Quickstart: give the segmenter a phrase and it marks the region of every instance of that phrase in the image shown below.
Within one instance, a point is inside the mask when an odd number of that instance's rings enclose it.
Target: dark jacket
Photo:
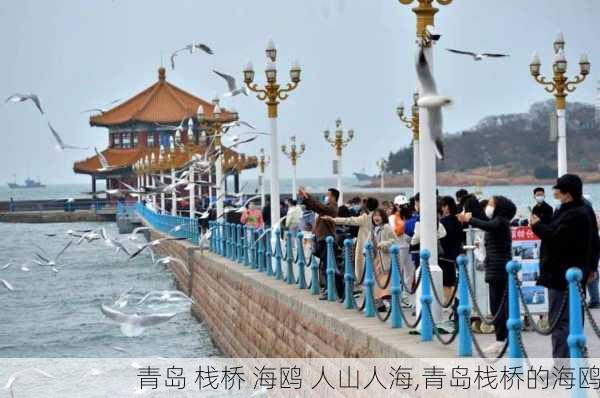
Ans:
[[[446,231],[446,236],[440,239],[440,243],[442,250],[442,252],[439,257],[454,263],[462,250],[462,225],[454,214],[440,218],[440,222],[444,227]]]
[[[507,280],[506,264],[512,259],[512,238],[510,226],[510,222],[516,213],[516,207],[512,201],[502,196],[495,196],[496,204],[494,213],[491,220],[480,219],[474,216],[469,223],[474,227],[479,228],[485,231],[485,241],[486,257],[484,262],[485,274],[485,281],[489,283],[499,280]]]
[[[552,217],[554,211],[552,207],[547,203],[544,200],[544,202],[536,204],[533,208],[531,212],[539,218],[542,223],[547,224],[549,223]]]
[[[596,270],[598,263],[600,260],[600,238],[598,228],[598,223],[595,212],[591,204],[591,203],[584,201],[586,210],[590,219],[592,231],[590,253],[591,258],[590,263],[591,270]]]
[[[271,225],[271,216],[270,203],[267,202],[263,208],[262,211],[262,216],[264,224],[264,225],[269,226]]]
[[[555,212],[550,223],[546,224],[540,222],[532,226],[532,231],[541,239],[540,256],[540,273],[536,283],[544,287],[564,290],[567,286],[565,274],[570,267],[579,267],[583,273],[583,281],[586,280],[592,267],[594,244],[598,239],[593,237],[593,229],[588,209],[581,200],[565,203]]]
[[[307,209],[312,210],[320,216],[324,215],[332,217],[337,217],[338,213],[338,208],[337,203],[333,203],[326,205],[323,204],[309,195],[303,199],[303,203]],[[335,239],[336,233],[336,227],[333,221],[325,220],[318,216],[313,231],[317,241],[324,240],[328,236],[333,236]]]
[[[468,213],[472,213],[472,216],[481,220],[485,220],[486,218],[484,210],[481,206],[480,202],[474,194],[469,194],[462,198],[458,205],[458,213],[464,211]]]

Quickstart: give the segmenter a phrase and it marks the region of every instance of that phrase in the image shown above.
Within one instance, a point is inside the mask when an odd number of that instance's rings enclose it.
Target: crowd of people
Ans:
[[[552,333],[553,358],[569,358],[569,349],[567,344],[569,317],[562,305],[567,289],[566,270],[572,267],[579,267],[583,274],[582,285],[588,285],[591,308],[600,307],[597,270],[600,253],[597,217],[588,199],[583,196],[582,180],[576,175],[567,174],[557,179],[553,189],[555,208],[547,203],[544,188],[534,188],[529,218],[516,219],[517,207],[509,198],[499,195],[480,200],[476,195],[464,189],[457,190],[454,196],[438,196],[438,264],[442,271],[443,294],[447,304],[454,299],[457,286],[457,257],[465,251],[466,236],[465,229],[471,226],[481,231],[482,238],[477,242],[476,256],[483,265],[489,293],[489,310],[494,319],[496,342],[486,349],[486,353],[500,353],[507,338],[507,302],[504,298],[508,281],[506,265],[513,257],[511,226],[528,226],[540,240],[538,284],[548,289],[548,317],[551,323],[556,325]],[[391,201],[380,201],[373,197],[355,197],[338,207],[339,191],[331,187],[324,198],[315,197],[302,187],[298,190],[298,201],[290,199],[282,206],[282,228],[292,232],[305,231],[314,234],[314,254],[319,260],[320,299],[327,299],[326,269],[327,265],[327,236],[333,236],[336,262],[336,291],[343,296],[343,241],[353,239],[356,289],[354,294],[360,295],[365,271],[365,244],[371,242],[374,273],[379,282],[373,286],[377,309],[384,312],[390,305],[390,292],[385,283],[391,265],[390,254],[392,244],[400,247],[398,263],[404,281],[414,286],[419,265],[420,237],[420,199],[418,193],[411,198],[399,194]],[[269,225],[269,204],[262,209],[256,204],[250,203],[242,215],[241,222],[254,227]],[[401,303],[408,308],[412,305],[405,291]]]

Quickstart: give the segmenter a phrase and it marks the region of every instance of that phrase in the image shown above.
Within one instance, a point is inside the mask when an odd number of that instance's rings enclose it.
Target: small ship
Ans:
[[[40,179],[38,177],[38,181],[36,181],[28,177],[25,180],[24,185],[17,184],[16,179],[13,183],[8,183],[9,188],[13,189],[22,188],[43,188],[47,187],[43,184],[42,184]]]

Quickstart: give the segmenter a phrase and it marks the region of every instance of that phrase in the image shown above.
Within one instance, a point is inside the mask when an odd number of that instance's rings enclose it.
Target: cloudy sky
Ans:
[[[34,92],[39,94],[48,117],[67,143],[104,148],[107,144],[106,129],[89,127],[88,117],[82,110],[103,105],[114,99],[130,97],[156,81],[162,55],[166,66],[169,53],[196,39],[214,47],[215,56],[196,55],[179,57],[176,71],[167,70],[167,80],[207,100],[225,91],[224,82],[210,71],[215,68],[241,77],[241,71],[249,59],[254,61],[259,82],[263,80],[264,48],[271,36],[278,47],[280,76],[287,78],[290,63],[297,58],[303,67],[303,82],[280,108],[280,144],[295,133],[308,149],[300,164],[299,177],[323,176],[330,172],[332,151],[323,141],[323,130],[334,125],[335,117],[341,117],[345,126],[356,129],[356,137],[344,152],[346,174],[364,168],[374,173],[376,159],[409,143],[410,136],[394,114],[399,100],[408,103],[415,87],[414,56],[415,16],[396,0],[168,0],[64,0],[60,1],[2,0],[0,4],[0,32],[3,56],[0,65],[0,94],[5,98],[14,92]],[[440,91],[455,98],[455,106],[445,114],[445,130],[451,133],[468,128],[486,115],[526,111],[532,102],[549,98],[529,76],[528,65],[534,50],[539,50],[545,74],[550,73],[552,42],[558,31],[564,31],[571,73],[578,70],[577,62],[582,51],[590,54],[592,74],[570,99],[592,103],[596,97],[600,66],[599,0],[455,0],[451,5],[442,7],[435,22],[444,36],[436,48],[435,71]],[[15,172],[20,180],[28,175],[39,176],[48,183],[88,182],[90,177],[73,175],[72,162],[92,154],[88,152],[57,152],[44,118],[29,104],[1,104],[0,115],[4,139],[0,151],[0,184],[10,180]],[[266,130],[266,106],[252,97],[223,100],[225,106],[235,106],[243,118]],[[493,52],[510,52],[511,58],[479,63],[443,51],[447,47]],[[269,146],[266,137],[244,148],[247,153],[256,153],[261,146]],[[287,162],[282,159],[282,178],[290,173]]]

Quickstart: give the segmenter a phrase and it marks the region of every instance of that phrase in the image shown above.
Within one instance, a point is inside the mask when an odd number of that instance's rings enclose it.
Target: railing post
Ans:
[[[567,342],[569,345],[569,352],[571,359],[571,366],[575,371],[575,382],[571,394],[571,398],[583,398],[587,396],[586,392],[582,387],[582,378],[581,369],[585,364],[583,358],[583,352],[586,343],[586,339],[583,333],[583,325],[582,306],[581,302],[582,298],[580,294],[578,285],[583,277],[581,270],[575,266],[567,270],[567,280],[569,283],[569,335]]]
[[[369,240],[366,244],[364,248],[365,252],[365,276],[363,284],[364,284],[365,306],[364,312],[366,317],[374,317],[376,312],[374,301],[374,279],[372,254],[373,252],[373,243]]]
[[[257,261],[255,253],[256,253],[256,247],[255,247],[257,243],[256,241],[255,228],[251,226],[250,228],[249,226],[249,250],[250,268],[257,268]]]
[[[208,231],[210,231],[209,251],[214,252],[214,238],[213,221],[208,221]]]
[[[313,251],[311,251],[310,261],[311,277],[311,284],[310,293],[313,295],[318,295],[320,292],[319,277],[318,272],[319,274],[319,264],[314,254],[315,240],[314,234],[311,239],[312,243]]]
[[[391,252],[391,290],[390,288],[391,296],[391,328],[401,328],[402,326],[401,307],[401,298],[402,290],[398,260],[398,256],[401,248],[396,244],[391,246],[390,254]]]
[[[226,223],[227,237],[227,258],[231,260],[232,258],[233,260],[233,243],[232,224],[228,222]]]
[[[344,305],[346,309],[353,309],[354,307],[353,293],[354,289],[354,271],[352,265],[351,257],[352,253],[351,251],[352,241],[351,239],[344,239],[344,280],[345,284],[344,297]]]
[[[430,252],[426,248],[420,251],[421,285],[421,295],[420,299],[421,305],[421,341],[431,341],[433,338],[433,322],[431,310],[432,297],[431,292],[431,283],[429,271],[429,264]]]
[[[508,337],[508,346],[509,364],[511,367],[523,369],[523,354],[520,343],[521,339],[521,332],[522,322],[520,316],[520,304],[517,283],[517,273],[521,268],[521,264],[516,261],[509,261],[507,264],[506,269],[508,273],[508,315],[507,326],[509,334]]]
[[[259,272],[263,272],[264,255],[265,251],[264,242],[264,235],[262,232],[262,230],[258,229],[257,232],[258,236],[258,240],[257,261],[257,268]]]
[[[335,271],[336,266],[333,245],[334,239],[331,235],[326,237],[327,255],[327,266],[326,270],[327,282],[327,297],[328,301],[335,301],[337,298],[337,294],[335,282]]]
[[[457,309],[458,315],[458,355],[461,357],[472,357],[472,338],[470,330],[470,317],[472,308],[471,308],[467,281],[466,266],[468,261],[466,256],[462,255],[457,257],[457,262],[459,274],[458,291],[459,304]]]
[[[286,233],[286,260],[287,266],[286,283],[290,285],[295,283],[293,268],[294,262],[294,257],[292,241],[292,235],[289,229]]]
[[[237,249],[237,262],[242,263],[243,263],[243,248],[242,243],[243,245],[242,234],[242,225],[237,223],[236,227],[236,231]]]
[[[283,280],[281,262],[282,254],[280,236],[280,232],[279,228],[274,229],[275,241],[275,279],[279,280]]]
[[[306,289],[307,287],[305,278],[305,274],[306,260],[304,255],[303,242],[303,232],[298,232],[295,237],[297,242],[297,256],[296,254],[298,269],[298,280],[297,285],[299,289]]]
[[[266,248],[265,253],[265,257],[266,275],[268,276],[272,276],[273,274],[272,261],[272,257],[271,238],[272,232],[270,228],[266,230],[265,240]]]
[[[243,240],[243,259],[244,265],[249,266],[250,266],[250,259],[249,252],[250,248],[249,235],[249,231],[248,227],[244,225],[242,228]]]

